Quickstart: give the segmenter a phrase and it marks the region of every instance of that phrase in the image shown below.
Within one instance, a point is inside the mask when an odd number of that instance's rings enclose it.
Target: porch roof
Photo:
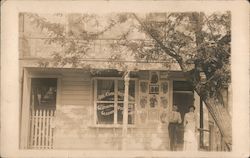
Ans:
[[[50,61],[53,59],[43,59],[43,63],[47,63],[45,65],[40,63],[41,59],[42,58],[21,58],[19,59],[21,67],[40,68],[47,68],[66,69],[64,70],[69,69],[77,71],[96,70],[96,69],[101,70],[108,70],[113,69],[119,71],[123,71],[127,70],[131,71],[148,70],[153,70],[174,71],[181,71],[181,70],[178,64],[176,63],[160,61],[145,61],[125,60],[117,60],[97,59],[82,59],[82,62],[77,66],[73,67],[73,66],[69,64],[61,66],[62,65],[55,65]]]
[[[77,74],[82,75],[80,74],[89,73],[93,77],[122,77],[124,73],[123,72],[125,71],[119,71],[115,69],[91,69],[91,70],[76,68],[50,68],[32,67],[26,67],[27,70],[33,75],[44,76],[42,75],[49,76],[54,76],[69,75],[71,74],[75,76]],[[169,71],[167,72],[168,78],[185,78],[185,73],[184,73],[181,71]],[[130,76],[130,77],[135,78],[139,77],[138,74],[138,73],[146,71],[150,71],[148,70],[137,70],[135,71],[131,71]],[[165,70],[155,70],[158,71],[166,72]]]

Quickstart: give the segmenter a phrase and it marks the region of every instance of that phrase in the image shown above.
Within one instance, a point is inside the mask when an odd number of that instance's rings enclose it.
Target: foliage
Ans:
[[[46,31],[50,38],[46,39],[46,44],[55,43],[60,44],[63,48],[64,52],[54,52],[53,57],[53,62],[55,66],[62,65],[60,66],[70,65],[73,67],[86,66],[82,60],[88,56],[93,50],[93,46],[98,39],[108,39],[110,34],[116,34],[112,37],[114,42],[110,42],[104,47],[109,47],[110,53],[110,61],[118,60],[124,57],[121,52],[131,52],[136,60],[157,61],[162,61],[164,66],[169,66],[174,59],[179,64],[182,71],[188,74],[187,78],[193,83],[194,89],[198,87],[202,89],[201,93],[204,98],[209,97],[215,97],[220,98],[220,89],[227,86],[230,81],[230,20],[230,12],[206,14],[202,12],[179,12],[177,13],[149,13],[145,14],[123,13],[112,13],[104,15],[90,14],[69,14],[64,17],[68,20],[68,26],[48,21],[44,17],[34,14],[27,14],[33,23],[42,30]],[[205,83],[200,83],[200,72],[204,72],[207,79]],[[63,15],[54,15],[58,17]],[[121,67],[123,63],[119,63]]]

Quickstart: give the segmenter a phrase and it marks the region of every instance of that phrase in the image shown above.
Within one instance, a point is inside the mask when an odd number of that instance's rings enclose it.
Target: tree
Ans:
[[[69,23],[68,29],[63,25],[57,23],[49,22],[47,19],[35,14],[27,14],[31,21],[40,28],[48,33],[49,37],[46,41],[48,43],[56,43],[63,47],[64,52],[53,52],[53,65],[58,66],[71,65],[72,67],[87,66],[82,60],[91,52],[91,48],[96,40],[104,37],[115,29],[119,29],[114,41],[105,45],[111,50],[110,56],[111,62],[115,60],[123,58],[121,52],[126,51],[131,52],[136,60],[157,61],[163,61],[163,66],[169,66],[169,60],[173,60],[177,62],[189,82],[193,85],[193,89],[197,92],[207,107],[218,126],[223,137],[223,139],[229,150],[231,150],[232,136],[231,117],[224,102],[222,94],[227,88],[231,81],[230,62],[230,47],[231,37],[230,28],[231,16],[229,12],[206,14],[202,12],[185,12],[181,13],[154,13],[140,14],[130,13],[108,14],[104,16],[93,14],[81,14],[67,15]],[[136,38],[145,34],[144,38],[135,39],[130,36],[136,33]],[[50,62],[41,61],[41,65],[46,66]],[[92,29],[96,27],[100,29]]]

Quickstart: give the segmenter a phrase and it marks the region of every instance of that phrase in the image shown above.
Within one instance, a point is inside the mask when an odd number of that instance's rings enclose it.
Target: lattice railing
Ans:
[[[31,149],[52,149],[53,147],[53,123],[55,110],[33,110],[31,111],[30,124],[30,135],[29,144]]]

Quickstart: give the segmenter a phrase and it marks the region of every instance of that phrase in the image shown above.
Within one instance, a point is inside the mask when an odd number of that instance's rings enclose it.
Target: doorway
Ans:
[[[30,113],[30,128],[29,147],[32,149],[52,149],[53,147],[53,134],[54,136],[53,122],[55,114],[56,107],[57,89],[57,83],[58,79],[56,78],[33,78],[31,79],[30,108],[31,108]]]
[[[181,115],[182,122],[179,126],[177,130],[177,150],[181,150],[183,149],[184,139],[184,129],[183,122],[185,114],[188,112],[188,107],[192,105],[194,105],[194,96],[193,91],[191,86],[188,82],[184,81],[173,81],[173,105],[177,105],[178,109],[178,113],[179,111]]]

